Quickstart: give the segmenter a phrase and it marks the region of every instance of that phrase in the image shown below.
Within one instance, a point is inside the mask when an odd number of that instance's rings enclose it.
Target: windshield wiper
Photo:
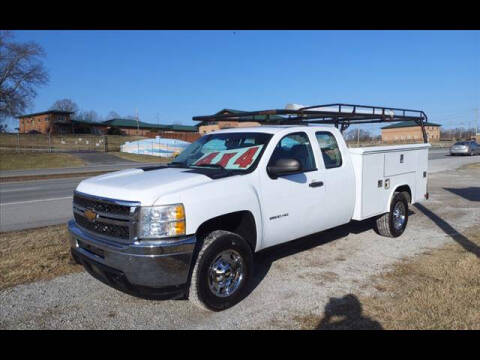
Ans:
[[[183,167],[187,167],[185,163],[183,162],[178,162],[172,161],[174,162],[167,163],[167,166],[174,166]]]
[[[197,165],[191,165],[189,166],[202,167],[208,167],[219,168],[224,170],[228,170],[226,169],[225,168],[225,167],[219,164],[201,164]]]

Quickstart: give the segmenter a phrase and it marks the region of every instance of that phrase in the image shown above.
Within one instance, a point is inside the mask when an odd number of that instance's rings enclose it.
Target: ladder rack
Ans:
[[[374,106],[337,103],[335,104],[317,105],[299,108],[300,109],[278,109],[255,111],[250,111],[228,114],[218,114],[203,116],[194,116],[192,119],[196,121],[214,121],[223,120],[246,121],[255,121],[264,124],[333,124],[343,132],[351,125],[360,124],[392,122],[407,121],[412,121],[421,127],[424,143],[428,142],[427,135],[423,124],[428,120],[427,115],[422,110],[415,110],[398,108]]]

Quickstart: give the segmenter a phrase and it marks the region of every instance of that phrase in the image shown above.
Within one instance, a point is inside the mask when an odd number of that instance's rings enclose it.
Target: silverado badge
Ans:
[[[94,211],[90,209],[86,209],[84,212],[84,216],[91,222],[92,222],[96,219],[97,215]]]

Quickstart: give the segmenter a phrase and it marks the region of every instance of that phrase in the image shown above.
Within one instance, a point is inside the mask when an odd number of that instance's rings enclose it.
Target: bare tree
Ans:
[[[50,108],[50,110],[54,110],[65,111],[73,112],[73,115],[77,113],[79,109],[77,104],[72,100],[67,98],[63,99],[61,99],[56,101]]]
[[[32,105],[32,101],[37,94],[36,88],[48,83],[48,75],[44,68],[41,58],[45,55],[43,48],[35,42],[17,43],[12,41],[13,35],[7,31],[0,31],[0,122],[5,121],[7,118],[19,115]]]
[[[100,116],[93,110],[89,110],[91,111],[78,111],[75,117],[76,120],[80,120],[92,122],[98,122],[102,120]]]
[[[344,134],[344,139],[347,141],[356,141],[363,142],[372,140],[372,136],[368,130],[361,129],[357,128],[358,129],[351,129],[347,130]]]
[[[107,120],[119,118],[121,118],[121,117],[118,113],[114,111],[110,111],[107,116]]]

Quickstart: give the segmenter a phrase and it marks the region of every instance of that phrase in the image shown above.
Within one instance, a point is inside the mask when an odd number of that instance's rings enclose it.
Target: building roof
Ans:
[[[21,115],[16,117],[16,118],[20,118],[36,116],[41,115],[53,113],[54,114],[71,114],[74,112],[68,111],[53,110],[49,110],[47,111],[46,111],[35,113]]]
[[[129,119],[116,118],[108,120],[107,120],[103,122],[103,124],[111,126],[122,127],[126,127],[137,128],[137,126],[142,129],[155,127],[155,125],[154,124],[150,124],[140,121],[138,121],[134,119]]]
[[[199,131],[198,130],[196,126],[186,125],[164,125],[164,126],[168,127],[169,130],[178,131],[195,132]],[[161,124],[160,127],[162,126]]]
[[[89,120],[71,119],[71,122],[74,124],[94,125],[99,126],[108,126],[108,125],[102,122],[97,122]]]
[[[183,125],[177,125],[155,124],[138,121],[138,128],[143,129],[151,129],[179,131],[192,132],[197,132],[197,128],[195,126]],[[112,119],[99,123],[104,125],[109,126],[133,128],[137,128],[137,120],[133,119],[124,119],[116,118]]]
[[[404,121],[402,122],[396,123],[380,128],[383,129],[401,128],[408,127],[415,127],[419,125],[413,121]],[[429,122],[425,122],[424,125],[425,126],[433,126],[440,127],[441,125],[442,124],[438,124]]]

